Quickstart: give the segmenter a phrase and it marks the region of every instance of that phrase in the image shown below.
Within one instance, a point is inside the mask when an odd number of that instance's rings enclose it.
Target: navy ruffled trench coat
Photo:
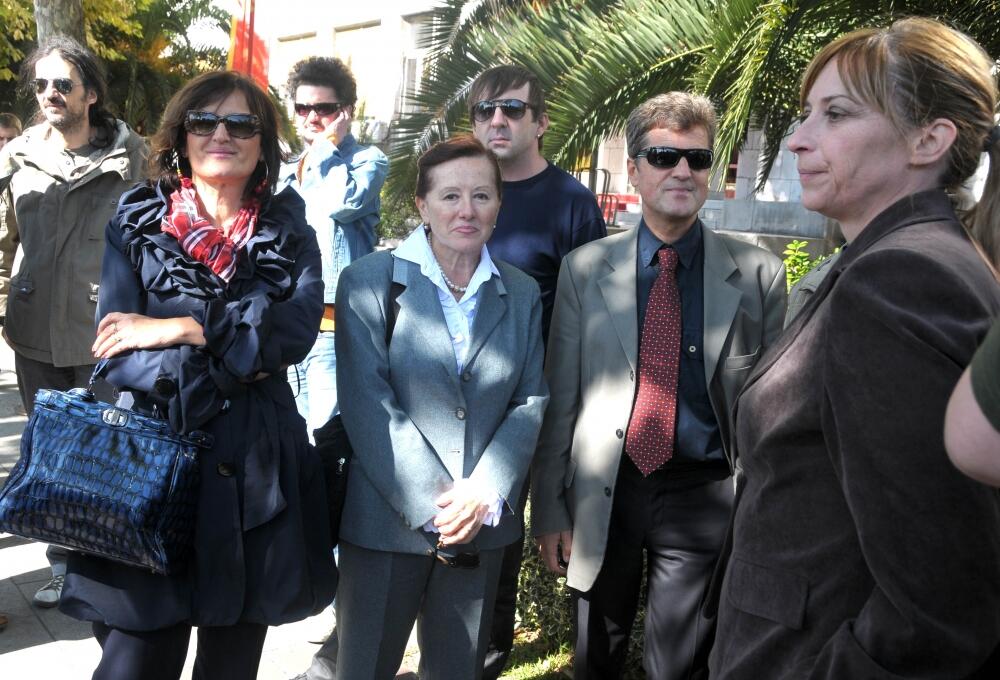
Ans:
[[[334,596],[338,576],[331,552],[322,471],[296,407],[283,367],[303,360],[316,338],[324,304],[320,255],[313,230],[305,223],[303,200],[293,191],[285,190],[264,202],[254,236],[238,255],[238,269],[228,285],[182,251],[176,239],[160,230],[168,202],[168,189],[144,183],[125,193],[106,231],[107,242],[99,295],[98,320],[111,311],[138,313],[159,318],[190,315],[202,324],[207,344],[128,352],[109,361],[106,379],[123,392],[120,403],[142,410],[159,409],[178,433],[199,429],[214,435],[215,445],[200,454],[201,486],[194,551],[185,575],[166,577],[94,557],[72,553],[60,609],[71,616],[131,630],[155,630],[182,622],[213,627],[248,622],[276,625],[305,618],[326,606]],[[252,381],[261,371],[270,377]]]

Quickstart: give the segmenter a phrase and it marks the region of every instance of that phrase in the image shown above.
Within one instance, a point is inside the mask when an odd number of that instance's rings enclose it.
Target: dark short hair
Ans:
[[[97,130],[92,141],[100,148],[106,147],[114,143],[116,128],[115,117],[105,108],[108,94],[105,69],[102,64],[92,52],[72,38],[62,35],[56,35],[47,39],[26,58],[20,69],[21,87],[33,97],[35,93],[30,83],[35,79],[35,66],[39,60],[55,52],[63,59],[76,68],[80,75],[84,88],[96,94],[96,101],[89,106],[88,113],[89,125]]]
[[[14,113],[0,113],[0,127],[7,128],[15,128],[19,135],[22,131],[22,124],[19,118]]]
[[[473,110],[476,103],[485,99],[493,98],[506,91],[519,88],[527,84],[529,88],[527,103],[532,107],[533,120],[538,120],[545,112],[545,105],[544,92],[539,78],[532,72],[521,65],[500,65],[489,69],[478,76],[469,88],[468,105],[469,120],[474,123]]]
[[[170,99],[164,112],[160,126],[150,140],[149,175],[152,179],[162,181],[173,190],[179,185],[178,170],[186,176],[191,174],[190,162],[181,153],[186,147],[185,117],[189,110],[199,110],[210,104],[222,101],[234,92],[242,92],[247,102],[249,111],[259,118],[261,126],[260,138],[263,162],[258,165],[243,191],[246,197],[266,177],[267,183],[265,193],[272,193],[279,177],[281,164],[288,156],[282,149],[278,129],[278,112],[272,100],[250,78],[233,71],[216,71],[203,74],[190,81]]]
[[[494,154],[473,136],[469,135],[457,135],[434,145],[421,155],[417,162],[417,175],[415,195],[421,199],[425,199],[431,188],[430,172],[433,168],[454,160],[465,158],[483,158],[489,163],[493,171],[495,187],[499,198],[502,193],[502,181],[499,165]]]
[[[357,103],[357,87],[355,78],[349,68],[340,59],[331,57],[317,57],[313,56],[297,62],[292,68],[287,81],[287,90],[290,97],[294,99],[299,86],[307,85],[332,88],[342,104],[353,105]]]

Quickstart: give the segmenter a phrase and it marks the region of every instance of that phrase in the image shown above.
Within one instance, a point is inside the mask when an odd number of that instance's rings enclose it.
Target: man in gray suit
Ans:
[[[646,101],[632,112],[627,123],[628,176],[642,197],[643,219],[636,229],[582,246],[565,258],[559,276],[546,370],[551,396],[532,470],[532,527],[548,568],[566,575],[577,602],[576,680],[620,678],[636,611],[644,556],[649,577],[643,666],[651,679],[704,677],[712,629],[700,617],[698,607],[723,540],[733,498],[730,409],[748,371],[782,329],[786,292],[784,268],[778,258],[764,250],[704,228],[697,215],[707,196],[716,121],[713,105],[703,97],[673,91]]]

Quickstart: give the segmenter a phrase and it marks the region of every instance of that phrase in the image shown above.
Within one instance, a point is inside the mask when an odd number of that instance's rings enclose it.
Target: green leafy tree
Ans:
[[[418,110],[395,121],[391,143],[390,195],[407,195],[413,190],[414,158],[436,140],[467,128],[466,99],[470,83],[481,70],[503,63],[518,62],[537,72],[547,91],[552,124],[544,139],[546,156],[564,167],[578,166],[607,136],[620,133],[630,110],[645,98],[670,89],[690,89],[708,95],[722,113],[715,158],[722,166],[742,144],[751,122],[765,130],[762,184],[798,112],[798,85],[801,74],[814,52],[840,34],[864,26],[884,26],[902,15],[933,16],[971,34],[993,55],[1000,54],[1000,33],[996,29],[1000,8],[998,0],[575,0],[446,0],[432,15],[424,42],[431,49],[421,93],[413,101]]]
[[[84,26],[88,46],[105,61],[108,70],[109,106],[116,114],[142,133],[149,133],[154,129],[170,96],[185,82],[201,72],[225,67],[225,52],[222,48],[193,44],[188,31],[195,24],[214,26],[224,35],[228,30],[229,15],[214,5],[212,0],[83,0]],[[35,25],[30,0],[0,0],[0,18],[7,30],[0,34],[0,110],[16,112],[25,119],[35,111],[34,98],[17,89],[15,78],[21,61],[35,45]]]

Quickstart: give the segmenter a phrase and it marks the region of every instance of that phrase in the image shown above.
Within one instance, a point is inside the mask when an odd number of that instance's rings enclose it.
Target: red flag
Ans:
[[[260,87],[266,91],[268,86],[268,53],[266,44],[256,32],[254,24],[255,14],[255,0],[239,0],[239,9],[233,16],[232,21],[230,47],[227,63],[228,68],[245,74],[252,78]]]

